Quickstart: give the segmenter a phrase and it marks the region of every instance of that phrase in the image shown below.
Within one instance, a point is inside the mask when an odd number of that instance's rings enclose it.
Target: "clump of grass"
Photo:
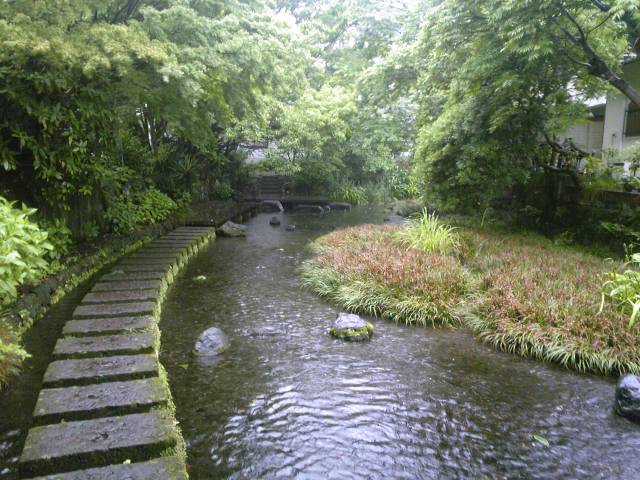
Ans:
[[[496,235],[481,233],[488,241],[478,240],[481,250],[470,261],[480,278],[480,289],[470,311],[465,316],[467,324],[486,342],[501,350],[540,360],[558,363],[573,369],[607,374],[629,372],[640,373],[640,331],[636,328],[628,329],[625,315],[609,303],[600,308],[600,293],[602,278],[610,267],[604,259],[565,247],[560,247],[543,238],[533,236],[511,235]]]
[[[395,243],[394,239],[400,228],[396,226],[382,226],[365,225],[335,232],[319,239],[313,246],[318,256],[304,264],[302,271],[303,284],[320,296],[353,312],[377,316],[404,323],[420,325],[450,325],[458,323],[458,317],[453,313],[467,291],[468,277],[457,259],[449,255],[429,254],[421,250],[404,248]]]
[[[622,265],[571,247],[560,246],[543,237],[476,228],[461,228],[455,232],[457,236],[456,256],[407,247],[397,241],[404,227],[367,225],[333,232],[314,243],[315,257],[303,266],[303,283],[324,298],[349,310],[414,325],[467,325],[482,340],[500,350],[544,361],[554,362],[579,371],[609,374],[640,373],[640,321],[628,326],[630,313],[612,300],[601,305],[601,286],[612,270],[621,271]]]
[[[427,252],[444,255],[455,253],[460,249],[460,240],[455,228],[440,221],[435,213],[429,213],[425,208],[421,215],[417,218],[410,221],[407,227],[399,231],[397,235],[397,239],[401,244]]]

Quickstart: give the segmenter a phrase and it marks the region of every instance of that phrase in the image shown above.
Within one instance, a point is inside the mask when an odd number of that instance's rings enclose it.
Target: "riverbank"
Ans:
[[[501,350],[543,361],[558,363],[578,371],[614,375],[625,372],[640,373],[640,330],[637,324],[627,329],[628,318],[607,305],[600,313],[600,290],[604,277],[612,268],[611,262],[575,248],[558,245],[541,236],[506,233],[480,227],[463,227],[458,230],[461,246],[456,254],[434,254],[402,246],[397,239],[401,226],[364,225],[334,232],[318,239],[311,245],[316,256],[302,267],[303,282],[309,289],[331,302],[351,311],[373,315],[404,323],[425,326],[464,326],[470,328],[479,339]]]

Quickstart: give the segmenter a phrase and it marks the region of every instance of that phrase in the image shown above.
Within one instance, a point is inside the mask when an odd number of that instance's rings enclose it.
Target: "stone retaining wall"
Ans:
[[[33,415],[34,426],[29,430],[19,464],[20,477],[54,480],[99,479],[187,479],[183,441],[173,413],[173,406],[165,375],[158,358],[160,336],[157,324],[164,295],[174,276],[191,256],[215,236],[215,229],[207,227],[180,227],[119,261],[108,274],[102,276],[82,301],[66,324],[53,352],[54,361],[48,367]]]

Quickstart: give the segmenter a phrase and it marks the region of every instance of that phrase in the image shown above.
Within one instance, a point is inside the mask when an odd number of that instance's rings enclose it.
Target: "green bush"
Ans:
[[[346,181],[341,183],[330,193],[331,200],[347,202],[354,205],[366,204],[368,200],[367,191],[364,187],[357,185],[350,181]]]
[[[226,182],[222,182],[217,185],[212,193],[212,198],[216,200],[230,200],[233,196],[233,188]]]
[[[73,244],[72,236],[72,232],[64,222],[57,218],[55,221],[42,221],[38,222],[41,227],[45,229],[48,235],[48,241],[55,247],[48,254],[48,258],[51,260],[59,260],[64,256],[68,254]]]
[[[422,215],[414,220],[410,221],[408,227],[398,232],[397,238],[401,243],[414,248],[422,250],[428,253],[443,254],[448,254],[457,252],[460,247],[459,237],[454,227],[447,225],[441,223],[435,213],[430,214],[424,209]]]
[[[34,282],[43,276],[48,270],[49,265],[47,258],[55,254],[54,246],[48,240],[48,233],[29,219],[37,210],[28,208],[24,205],[20,208],[15,208],[13,203],[0,196],[0,306],[10,303],[18,296],[17,287],[28,282]]]
[[[173,212],[178,208],[177,204],[169,197],[165,194],[154,188],[150,188],[145,191],[119,197],[107,210],[105,215],[112,229],[116,233],[124,233],[132,231],[139,226],[153,224],[164,221]]]
[[[600,311],[604,308],[604,304],[607,300],[613,304],[616,309],[629,316],[629,327],[633,326],[637,316],[640,312],[640,272],[637,267],[640,267],[640,252],[630,256],[629,260],[625,265],[627,269],[621,273],[615,270],[609,273],[608,280],[603,284],[602,301]]]

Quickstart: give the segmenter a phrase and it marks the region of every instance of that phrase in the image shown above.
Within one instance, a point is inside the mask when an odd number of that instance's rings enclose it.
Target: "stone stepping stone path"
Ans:
[[[20,477],[55,480],[109,480],[132,479],[183,480],[188,478],[184,461],[184,444],[171,409],[172,402],[165,375],[158,359],[160,335],[157,324],[164,295],[174,276],[196,252],[215,236],[215,229],[210,227],[181,227],[161,238],[153,241],[116,263],[109,272],[102,276],[82,301],[64,327],[62,337],[56,343],[33,414],[33,427],[29,430],[19,462]]]

